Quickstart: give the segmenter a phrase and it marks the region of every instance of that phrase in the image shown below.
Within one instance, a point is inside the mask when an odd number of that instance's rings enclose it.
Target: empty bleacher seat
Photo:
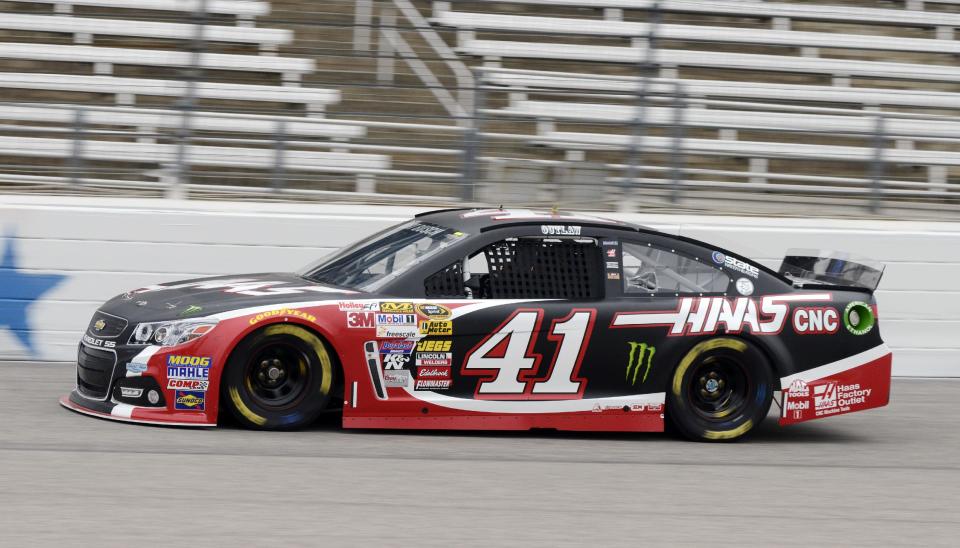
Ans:
[[[180,80],[168,80],[89,75],[26,73],[3,73],[0,83],[0,88],[35,90],[66,91],[88,93],[115,94],[119,104],[133,104],[137,96],[183,97],[186,93],[187,83]],[[340,91],[320,88],[256,85],[203,81],[195,84],[196,97],[200,99],[220,99],[225,100],[301,104],[308,105],[309,110],[320,113],[326,105],[334,104],[340,101]]]
[[[897,106],[933,109],[960,109],[960,93],[917,89],[896,89],[857,87],[804,85],[799,84],[665,78],[654,78],[649,80],[648,93],[666,95],[674,94],[678,84],[682,92],[693,98],[708,97],[746,100],[783,101],[809,103],[842,103],[865,106]],[[632,77],[622,77],[556,72],[499,69],[485,71],[484,76],[486,83],[522,92],[543,90],[552,92],[556,91],[587,92],[593,94],[610,94],[635,95],[640,87],[639,79]]]
[[[873,116],[777,112],[769,110],[733,110],[694,108],[686,109],[678,121],[674,108],[648,107],[643,111],[645,123],[655,125],[668,125],[676,123],[693,127],[781,132],[810,132],[872,136],[876,129],[877,122]],[[502,109],[485,111],[493,114],[547,119],[574,120],[582,122],[605,122],[628,123],[635,119],[638,112],[636,107],[627,105],[520,100]],[[884,135],[891,138],[937,138],[960,139],[960,120],[914,119],[887,117],[884,121]]]
[[[112,72],[112,65],[125,65],[171,67],[181,67],[190,66],[192,61],[192,53],[187,51],[179,51],[98,47],[91,46],[25,43],[0,43],[0,58],[23,60],[92,63],[99,74]],[[282,74],[286,82],[298,82],[303,74],[311,72],[314,68],[313,59],[268,56],[204,53],[199,56],[199,66],[204,69],[218,70],[246,71]]]
[[[202,5],[200,0],[8,0],[19,3],[48,4],[56,5],[56,10],[61,13],[67,13],[71,11],[73,6],[86,6],[104,8],[115,8],[137,10],[192,12]],[[269,2],[249,0],[207,0],[204,7],[208,13],[232,15],[247,19],[270,14],[270,7]]]
[[[147,21],[135,21],[116,19],[5,13],[0,19],[0,29],[42,32],[65,33],[74,35],[79,43],[89,43],[91,37],[99,35],[168,39],[190,40],[195,37],[196,29],[194,24]],[[202,37],[207,41],[258,44],[270,50],[275,49],[278,45],[291,43],[293,36],[293,32],[285,29],[261,28],[253,28],[218,25],[203,25]]]
[[[146,129],[169,128],[180,128],[183,123],[182,112],[173,110],[94,107],[78,108],[50,106],[15,105],[0,102],[0,119],[48,123],[75,124],[78,110],[84,124],[122,126]],[[353,139],[363,137],[367,130],[361,126],[335,123],[324,119],[315,120],[307,118],[207,112],[198,111],[191,114],[190,123],[193,130],[226,132],[276,134],[282,132],[285,136],[302,137],[324,137],[336,139]]]
[[[701,139],[687,138],[681,140],[682,147],[688,153],[693,154],[807,160],[865,162],[873,160],[876,154],[875,149],[867,147],[734,140],[722,139]],[[550,131],[533,139],[539,144],[569,149],[620,150],[630,146],[632,137],[627,135]],[[909,165],[938,166],[960,166],[960,151],[907,150],[888,148],[883,150],[883,159],[888,162]],[[669,152],[675,144],[673,138],[654,136],[644,136],[641,143],[645,150]]]
[[[960,82],[960,67],[953,65],[918,64],[812,57],[663,49],[657,49],[656,60],[661,66],[670,67],[686,66],[773,72],[784,72],[832,75],[842,77],[862,77],[946,82]],[[579,61],[636,64],[646,59],[646,50],[643,46],[631,47],[607,46],[556,43],[465,39],[457,49],[464,54],[487,58],[561,59]]]
[[[177,158],[177,145],[167,144],[92,140],[78,141],[70,139],[32,138],[0,136],[0,154],[7,156],[17,156],[51,158],[72,158],[76,156],[86,160],[117,162],[145,163],[161,165],[174,164]],[[283,150],[284,169],[294,171],[337,173],[374,173],[389,169],[391,164],[389,156],[376,154]],[[184,161],[193,166],[238,167],[272,170],[279,151],[267,148],[226,147],[210,146],[189,146]]]
[[[906,38],[892,36],[861,34],[849,34],[694,25],[660,24],[656,30],[658,38],[694,42],[757,44],[776,46],[814,47],[937,53],[960,53],[960,41],[930,39]],[[538,33],[625,37],[644,37],[651,31],[651,25],[643,22],[613,21],[598,19],[522,16],[501,14],[439,11],[432,20],[435,24],[465,30],[486,30],[507,31],[515,33]]]
[[[508,0],[502,3],[550,6],[625,10],[630,9],[648,10],[658,3],[662,11],[706,15],[764,18],[768,19],[839,22],[845,23],[936,28],[941,27],[960,27],[960,14],[916,10],[888,9],[842,5],[835,5],[770,2],[755,0]],[[441,8],[446,8],[451,2],[440,2]]]

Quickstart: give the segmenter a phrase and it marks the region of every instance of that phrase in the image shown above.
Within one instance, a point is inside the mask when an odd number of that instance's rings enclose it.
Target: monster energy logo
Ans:
[[[644,359],[646,356],[646,363],[643,375],[640,380],[641,384],[645,382],[651,368],[654,355],[656,351],[655,347],[649,346],[645,343],[629,342],[630,347],[630,351],[626,373],[626,380],[636,386],[640,369],[644,367]]]

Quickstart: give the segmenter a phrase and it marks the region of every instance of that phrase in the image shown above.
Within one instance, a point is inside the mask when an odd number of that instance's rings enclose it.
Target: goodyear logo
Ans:
[[[412,302],[382,302],[380,305],[380,311],[386,313],[401,313],[410,314],[414,313],[414,306]]]
[[[442,305],[426,303],[422,303],[415,306],[417,311],[417,312],[426,317],[433,320],[445,320],[450,319],[452,312],[448,307]]]
[[[205,407],[205,395],[203,392],[187,391],[178,391],[175,392],[175,409],[180,410],[187,410],[202,411]]]
[[[452,340],[422,340],[417,342],[417,346],[416,348],[418,352],[448,352],[451,350]]]
[[[269,319],[283,316],[300,318],[310,322],[316,322],[316,317],[306,312],[296,309],[283,308],[261,313],[249,319],[249,325],[254,325],[262,321]]]
[[[445,336],[453,335],[453,325],[452,321],[448,320],[437,321],[437,320],[420,321],[420,334],[428,336],[434,335]]]

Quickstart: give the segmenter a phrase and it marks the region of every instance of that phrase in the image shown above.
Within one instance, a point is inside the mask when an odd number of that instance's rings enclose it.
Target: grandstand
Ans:
[[[506,1],[340,0],[330,2],[225,0],[22,0],[0,2],[0,66],[7,74],[0,82],[0,185],[18,191],[159,193],[169,189],[200,196],[231,194],[242,188],[262,195],[419,202],[474,200],[570,205],[597,209],[652,207],[788,213],[953,215],[960,204],[960,39],[960,1],[726,0],[510,0]]]

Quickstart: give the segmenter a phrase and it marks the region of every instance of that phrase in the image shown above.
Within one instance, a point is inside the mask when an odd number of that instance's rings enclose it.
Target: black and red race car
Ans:
[[[78,349],[77,388],[60,402],[69,409],[99,417],[154,424],[213,426],[224,411],[252,429],[290,429],[307,425],[325,411],[341,412],[344,428],[663,431],[666,420],[687,437],[699,440],[732,440],[747,434],[766,416],[778,390],[782,425],[882,406],[888,402],[892,355],[880,337],[873,292],[882,274],[882,266],[834,254],[795,252],[786,256],[779,273],[716,246],[638,226],[589,216],[504,209],[458,209],[430,212],[366,238],[296,273],[205,278],[139,288],[109,300],[95,313]]]

